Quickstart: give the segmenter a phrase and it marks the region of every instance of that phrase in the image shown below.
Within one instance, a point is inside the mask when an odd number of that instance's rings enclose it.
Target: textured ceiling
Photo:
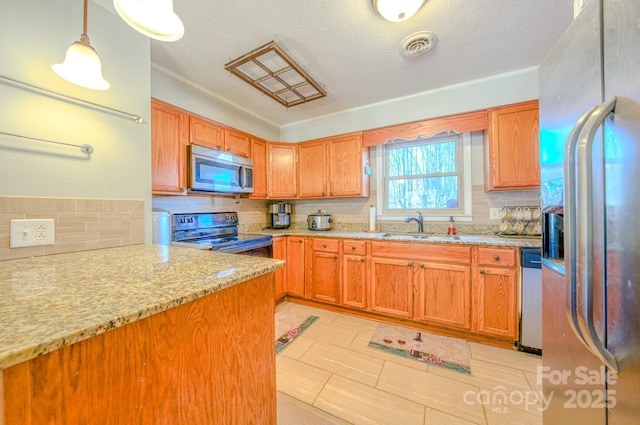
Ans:
[[[280,126],[370,104],[492,75],[538,65],[573,19],[573,0],[428,0],[419,12],[409,20],[401,23],[387,22],[374,12],[370,0],[209,0],[175,0],[174,9],[185,24],[185,37],[174,43],[151,42],[151,59],[154,64],[222,98]],[[327,97],[287,109],[224,70],[224,64],[272,40],[276,42],[314,78],[328,93]],[[439,38],[436,47],[422,56],[407,58],[400,55],[399,50],[403,38],[417,31],[431,31]]]

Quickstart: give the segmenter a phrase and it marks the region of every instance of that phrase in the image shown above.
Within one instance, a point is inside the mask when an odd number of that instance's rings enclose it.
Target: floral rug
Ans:
[[[275,331],[276,339],[275,344],[276,354],[280,353],[285,348],[299,335],[319,318],[316,316],[310,315],[289,309],[284,309],[277,312],[275,316]]]
[[[470,362],[466,341],[461,339],[441,336],[418,330],[385,324],[379,324],[374,333],[369,343],[369,347],[397,355],[434,365],[466,374],[471,375]]]

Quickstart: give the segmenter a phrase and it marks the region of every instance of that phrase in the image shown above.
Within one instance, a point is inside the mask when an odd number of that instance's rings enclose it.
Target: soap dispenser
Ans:
[[[450,216],[449,223],[448,231],[448,235],[452,236],[456,235],[456,230],[454,222],[453,216]]]

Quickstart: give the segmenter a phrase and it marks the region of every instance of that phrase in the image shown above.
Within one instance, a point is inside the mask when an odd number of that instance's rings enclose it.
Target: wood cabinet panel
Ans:
[[[224,128],[223,136],[224,144],[224,150],[233,154],[249,158],[251,157],[251,137],[247,134],[234,129],[228,128]]]
[[[281,298],[286,295],[286,265],[284,268],[280,268],[275,271],[275,296],[276,300]],[[286,237],[280,237],[273,237],[272,255],[274,259],[287,260],[287,248]]]
[[[270,143],[267,144],[268,181],[267,192],[269,198],[289,199],[297,197],[297,145],[289,143]]]
[[[365,173],[365,166],[368,161],[368,148],[365,152],[365,156],[363,158],[362,133],[355,133],[338,137],[332,138],[327,141],[328,159],[328,182],[329,196],[334,197],[361,196],[369,196],[369,175]]]
[[[515,190],[539,188],[540,184],[539,125],[538,100],[489,109],[490,127],[485,139],[485,190]]]
[[[218,150],[224,150],[223,140],[222,129],[217,123],[194,115],[189,115],[190,123],[190,143],[207,147]]]
[[[299,198],[319,198],[327,196],[327,180],[328,166],[325,148],[325,142],[322,140],[318,141],[298,143],[299,169]]]
[[[378,312],[400,317],[409,318],[413,318],[413,262],[405,260],[371,257],[371,284],[370,307],[372,311]]]
[[[365,256],[359,255],[355,255],[344,253],[342,261],[341,304],[353,308],[362,309],[366,309],[368,305],[367,301],[368,273],[368,262]]]
[[[319,251],[335,253],[339,253],[340,241],[339,239],[317,238],[313,238],[313,251]]]
[[[415,314],[417,320],[468,330],[471,328],[471,267],[458,265],[426,263],[420,263],[415,276],[417,290]]]
[[[288,236],[286,239],[287,246],[286,285],[286,292],[291,295],[303,297],[305,296],[305,269],[306,265],[305,260],[305,238]]]
[[[367,243],[365,240],[352,240],[346,239],[342,241],[343,245],[343,251],[345,255],[349,254],[352,255],[359,255],[363,256],[366,255],[366,251]]]
[[[251,155],[254,165],[254,192],[249,196],[252,198],[259,199],[263,199],[267,198],[267,142],[263,140],[255,138],[251,138]]]
[[[276,386],[274,340],[274,277],[271,273],[225,289],[194,301],[108,331],[4,370],[2,374],[2,403],[0,422],[7,425],[126,424],[154,425],[167,424],[276,424]]]
[[[474,331],[485,334],[511,338],[515,341],[518,337],[517,320],[517,268],[498,268],[484,267],[478,269],[475,278],[473,293],[474,305]]]
[[[312,253],[310,273],[310,277],[306,279],[306,297],[315,300],[337,304],[339,303],[340,283],[340,262],[339,255],[335,253],[314,250]]]
[[[371,246],[373,256],[382,256],[390,258],[413,258],[411,259],[467,264],[471,263],[471,246],[459,246],[447,244],[402,243],[372,241]]]
[[[151,130],[152,192],[157,193],[175,193],[186,194],[187,155],[186,150],[189,140],[189,116],[185,111],[159,101],[152,99],[151,104]]]
[[[516,248],[494,248],[496,247],[486,248],[477,248],[477,264],[481,266],[515,267],[517,264],[519,250]]]

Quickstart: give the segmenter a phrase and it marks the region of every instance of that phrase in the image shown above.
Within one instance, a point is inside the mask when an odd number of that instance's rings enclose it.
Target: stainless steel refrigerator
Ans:
[[[564,258],[543,258],[543,366],[538,373],[545,399],[544,425],[640,424],[640,0],[590,0],[540,66],[540,88],[541,198],[544,210],[556,214],[552,221],[563,225],[544,229],[543,241],[564,239]]]

